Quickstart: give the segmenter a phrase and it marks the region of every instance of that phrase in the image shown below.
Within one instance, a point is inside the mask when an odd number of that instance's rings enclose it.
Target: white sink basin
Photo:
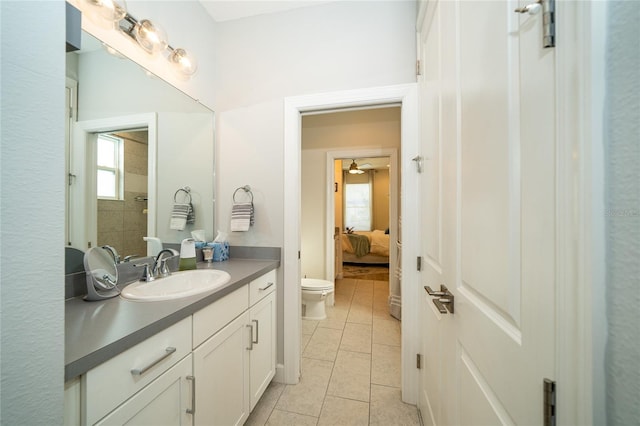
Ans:
[[[121,296],[129,300],[142,301],[155,301],[172,300],[191,296],[211,291],[222,287],[230,281],[230,275],[225,271],[210,269],[204,270],[193,270],[176,272],[169,276],[164,278],[158,278],[150,282],[136,282],[125,287],[121,292]]]

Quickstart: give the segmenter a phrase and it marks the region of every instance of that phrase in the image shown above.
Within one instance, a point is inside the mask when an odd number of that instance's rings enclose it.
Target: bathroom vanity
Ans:
[[[172,301],[140,302],[126,300],[120,297],[100,302],[85,302],[77,297],[66,302],[65,424],[123,424],[128,422],[150,424],[190,424],[224,425],[242,425],[276,373],[276,270],[280,262],[273,260],[232,259],[214,264],[198,264],[199,268],[215,268],[227,271],[231,276],[230,283],[212,293]]]

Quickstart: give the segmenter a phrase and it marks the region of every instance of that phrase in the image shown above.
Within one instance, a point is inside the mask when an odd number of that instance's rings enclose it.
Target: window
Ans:
[[[345,186],[345,225],[357,231],[370,231],[372,222],[371,213],[371,185],[368,183],[347,183]]]
[[[111,135],[103,134],[99,134],[97,140],[97,196],[101,199],[120,200],[124,199],[123,183],[124,179],[123,172],[123,148],[124,144],[122,139]]]

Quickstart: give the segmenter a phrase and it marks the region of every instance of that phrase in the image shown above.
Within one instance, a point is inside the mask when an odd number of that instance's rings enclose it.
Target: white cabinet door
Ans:
[[[250,314],[252,338],[250,357],[250,406],[252,411],[275,374],[276,360],[276,293],[272,292],[250,309]]]
[[[250,338],[248,326],[249,322],[249,313],[245,312],[194,350],[194,371],[196,378],[196,404],[195,425],[242,425],[249,415],[249,353]]]
[[[193,416],[188,413],[193,407],[192,357],[190,354],[139,392],[129,399],[99,422],[98,425],[120,425],[127,424],[160,426],[161,425],[193,425]]]

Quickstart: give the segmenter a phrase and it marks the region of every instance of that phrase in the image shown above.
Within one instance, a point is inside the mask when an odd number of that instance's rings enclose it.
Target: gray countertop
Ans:
[[[210,263],[198,263],[198,269],[219,269],[230,273],[231,279],[226,286],[212,293],[206,293],[187,298],[169,301],[143,302],[130,301],[119,297],[97,302],[87,302],[78,297],[65,301],[65,382],[82,374],[201,309],[265,273],[280,266],[279,260],[232,259],[227,261]]]

